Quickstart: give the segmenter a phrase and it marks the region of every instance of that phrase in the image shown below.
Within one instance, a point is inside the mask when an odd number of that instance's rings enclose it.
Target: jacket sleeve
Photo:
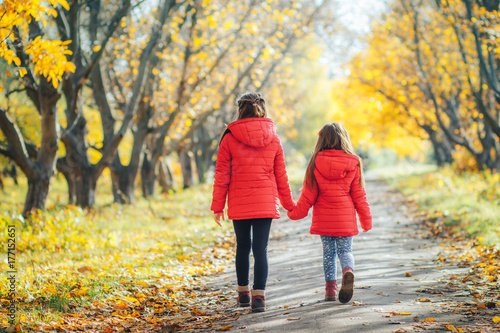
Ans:
[[[315,203],[317,199],[319,191],[316,184],[312,190],[304,181],[301,195],[297,203],[296,207],[292,210],[287,212],[288,217],[293,220],[301,219],[307,216],[309,210]]]
[[[365,188],[361,187],[360,180],[360,169],[358,165],[354,170],[355,176],[351,185],[350,194],[354,204],[360,221],[361,227],[365,230],[370,230],[372,227],[372,217],[369,204],[367,200],[366,195]]]
[[[277,186],[280,201],[283,207],[288,211],[294,209],[295,203],[293,200],[291,190],[287,176],[286,167],[283,149],[280,140],[279,145],[277,153],[275,157],[274,164],[274,170]]]
[[[218,213],[223,212],[225,206],[226,198],[229,186],[231,175],[231,154],[229,148],[227,136],[222,139],[222,140],[218,149],[213,188],[213,195],[212,200],[211,209],[214,213]]]

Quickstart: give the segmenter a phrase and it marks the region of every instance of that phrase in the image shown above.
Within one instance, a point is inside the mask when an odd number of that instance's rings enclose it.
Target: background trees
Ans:
[[[300,43],[310,37],[318,24],[331,18],[333,11],[327,10],[328,2],[265,0],[250,0],[238,2],[190,0],[162,0],[157,2],[124,0],[115,2],[96,0],[75,0],[70,3],[54,0],[38,7],[39,15],[31,16],[21,1],[2,3],[2,13],[13,20],[7,22],[2,18],[2,55],[9,73],[2,83],[5,96],[1,101],[0,125],[2,130],[0,153],[14,161],[28,178],[29,188],[24,212],[43,207],[56,166],[67,182],[69,202],[90,208],[95,202],[95,191],[100,176],[109,168],[111,175],[114,200],[122,203],[135,201],[135,184],[140,173],[143,196],[154,194],[156,183],[161,180],[163,189],[168,191],[173,180],[165,157],[172,155],[181,162],[184,188],[193,185],[195,169],[199,182],[204,182],[206,172],[212,165],[220,131],[233,117],[235,97],[243,91],[269,89],[267,96],[273,103],[273,117],[284,124],[294,118],[280,115],[279,110],[295,98],[286,94],[284,83],[293,76],[292,62],[305,56],[308,50]],[[36,109],[42,120],[31,125],[23,117],[34,117]],[[50,36],[47,42],[36,36]]]
[[[446,1],[398,0],[392,2],[389,10],[367,39],[367,48],[358,54],[349,64],[350,77],[340,84],[341,88],[351,92],[342,96],[358,96],[356,101],[340,97],[342,107],[347,107],[361,117],[346,121],[363,133],[374,133],[373,141],[383,145],[391,144],[400,151],[409,148],[415,149],[415,145],[408,144],[407,138],[424,138],[430,141],[437,164],[449,163],[455,160],[461,168],[486,168],[498,170],[500,166],[498,129],[500,116],[500,102],[497,91],[500,68],[498,1]],[[369,118],[369,122],[358,121]]]
[[[357,53],[348,58],[342,72],[327,65],[340,57],[337,9],[333,1],[246,0],[241,2],[192,0],[131,1],[74,0],[70,3],[54,0],[36,5],[20,0],[2,3],[0,65],[2,69],[0,109],[0,153],[8,158],[2,161],[4,170],[12,160],[27,178],[29,187],[24,212],[44,207],[51,180],[56,172],[63,175],[68,187],[68,201],[86,207],[94,206],[96,187],[101,176],[110,174],[114,202],[135,203],[139,182],[144,197],[154,195],[159,184],[163,192],[171,190],[175,181],[174,173],[182,175],[181,188],[205,182],[212,166],[220,131],[233,119],[235,97],[248,89],[264,92],[271,104],[271,115],[286,138],[285,145],[293,159],[300,160],[297,150],[307,155],[314,143],[316,128],[329,121],[344,121],[358,147],[369,150],[376,146],[392,149],[401,155],[430,154],[439,165],[455,162],[462,169],[499,169],[500,97],[499,1],[446,0],[393,0],[365,37]],[[341,39],[351,35],[344,30]],[[176,161],[174,171],[170,161]]]

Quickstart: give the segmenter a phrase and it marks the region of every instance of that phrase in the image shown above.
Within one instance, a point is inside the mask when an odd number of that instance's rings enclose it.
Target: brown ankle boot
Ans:
[[[342,286],[339,293],[339,301],[342,303],[346,303],[350,301],[353,295],[354,277],[354,276],[353,272],[351,268],[347,268],[343,270]]]
[[[332,280],[334,281],[326,281],[325,298],[326,301],[335,301],[337,298],[337,292],[338,294],[336,280]]]
[[[250,306],[250,290],[248,285],[246,286],[238,286],[238,299],[237,297],[238,306],[242,307],[246,307]]]
[[[252,312],[264,312],[265,310],[265,291],[263,290],[252,290]]]

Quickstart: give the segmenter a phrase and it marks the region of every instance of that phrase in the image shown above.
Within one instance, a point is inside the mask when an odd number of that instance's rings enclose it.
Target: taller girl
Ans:
[[[265,102],[260,93],[247,93],[238,98],[238,120],[228,125],[221,139],[217,156],[213,194],[211,209],[214,213],[214,219],[220,226],[225,217],[223,213],[227,195],[228,207],[228,219],[232,219],[237,242],[236,255],[236,269],[238,285],[238,305],[243,306],[250,306],[249,271],[250,262],[249,258],[251,249],[254,257],[254,277],[251,303],[253,312],[265,312],[265,299],[264,294],[268,273],[267,248],[272,218],[280,218],[279,207],[279,200],[285,209],[292,210],[295,205],[293,201],[286,171],[283,149],[272,120],[268,118]]]
[[[372,229],[372,218],[364,187],[361,159],[355,153],[348,133],[344,126],[338,123],[331,123],[323,126],[319,133],[319,137],[307,169],[302,193],[295,209],[287,213],[291,219],[299,219],[307,216],[309,208],[314,205],[312,223],[309,233],[321,235],[323,246],[323,262],[326,285],[325,301],[333,301],[337,298],[336,271],[336,261],[338,255],[343,270],[342,287],[339,294],[339,300],[344,304],[352,298],[354,278],[354,258],[352,252],[352,236],[358,234],[356,211],[359,217],[361,226],[364,232]]]

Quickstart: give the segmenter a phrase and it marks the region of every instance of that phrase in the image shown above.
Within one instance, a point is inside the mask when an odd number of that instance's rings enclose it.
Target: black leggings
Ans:
[[[267,248],[272,218],[261,218],[257,219],[233,220],[233,224],[236,236],[237,245],[236,254],[236,269],[238,284],[240,286],[247,286],[249,283],[250,255],[250,250],[252,250],[254,258],[254,282],[253,289],[257,290],[265,290],[268,272]]]

